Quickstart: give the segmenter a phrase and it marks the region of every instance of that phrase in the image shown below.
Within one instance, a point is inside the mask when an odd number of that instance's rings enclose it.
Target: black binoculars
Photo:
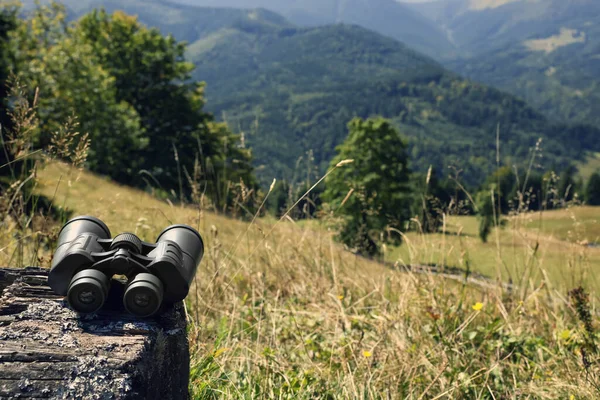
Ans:
[[[67,222],[59,233],[58,246],[54,254],[48,282],[53,291],[60,295],[66,296],[69,304],[75,311],[82,313],[92,313],[98,311],[104,304],[108,297],[112,276],[123,275],[128,279],[123,297],[123,305],[128,312],[137,316],[146,317],[155,314],[163,303],[173,303],[183,300],[186,296],[204,252],[203,240],[199,233],[188,225],[171,225],[161,232],[154,244],[141,241],[134,233],[122,233],[111,239],[111,234],[107,226],[99,219],[89,216],[79,216]]]

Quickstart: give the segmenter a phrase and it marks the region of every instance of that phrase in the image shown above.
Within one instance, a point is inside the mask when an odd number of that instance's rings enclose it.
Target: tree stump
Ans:
[[[155,317],[143,319],[127,314],[121,305],[124,282],[113,282],[109,299],[114,299],[101,312],[87,316],[79,315],[70,309],[63,298],[54,294],[47,285],[48,270],[36,268],[19,269],[0,269],[0,398],[55,398],[96,399],[188,399],[189,349],[187,338],[185,312],[182,302],[168,307]]]

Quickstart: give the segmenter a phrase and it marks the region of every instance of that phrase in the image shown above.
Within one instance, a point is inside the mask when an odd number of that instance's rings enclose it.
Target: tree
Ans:
[[[530,193],[527,189],[529,185],[522,187],[519,186],[517,176],[509,166],[505,166],[498,169],[488,177],[482,189],[478,192],[475,200],[477,205],[479,222],[479,236],[485,244],[493,226],[499,226],[501,223],[501,215],[525,207],[529,207],[530,197]]]
[[[511,210],[516,208],[519,204],[515,204],[515,200],[518,200],[518,191],[522,190],[517,185],[517,179],[515,174],[511,167],[505,166],[496,170],[493,174],[488,177],[484,187],[489,188],[493,187],[494,189],[495,202],[494,206],[498,209],[497,214],[508,214]],[[485,190],[486,196],[490,196],[489,190]]]
[[[13,68],[11,60],[12,56],[11,52],[10,39],[11,32],[15,30],[17,26],[17,11],[16,7],[6,6],[1,6],[0,9],[0,123],[5,129],[10,121],[6,112],[7,88],[7,83],[10,73]]]
[[[326,182],[326,189],[323,195],[323,201],[328,203],[330,208],[343,218],[339,239],[345,244],[361,254],[374,255],[378,253],[378,240],[381,236],[387,241],[400,242],[401,236],[397,233],[385,234],[394,230],[402,230],[409,213],[410,203],[408,192],[410,175],[406,143],[388,121],[382,118],[374,118],[366,120],[355,118],[348,124],[349,134],[343,143],[336,148],[337,154],[330,164],[333,169],[342,161],[352,159],[352,163],[334,169]]]
[[[97,172],[108,175],[119,181],[128,183],[141,165],[139,153],[147,144],[138,114],[130,104],[117,98],[117,90],[114,77],[100,65],[91,47],[83,41],[75,28],[66,24],[66,14],[63,7],[54,3],[50,6],[38,7],[31,18],[21,23],[16,41],[19,52],[18,66],[23,83],[29,88],[39,88],[38,114],[40,121],[39,147],[45,147],[50,143],[52,135],[62,130],[74,120],[78,120],[80,132],[90,135],[91,143],[88,167]]]
[[[297,220],[304,219],[309,219],[314,217],[317,211],[322,206],[322,201],[321,197],[324,189],[321,185],[315,187],[303,198],[304,195],[312,186],[310,182],[302,182],[296,187],[291,200],[294,201],[301,199],[296,207],[292,212],[292,217]]]
[[[574,165],[570,165],[564,169],[560,175],[557,188],[558,193],[558,199],[563,206],[564,203],[572,201],[577,190],[577,184],[575,178],[577,173],[577,169]]]
[[[493,226],[498,223],[498,215],[494,211],[495,207],[492,196],[492,191],[488,192],[482,191],[477,194],[476,201],[478,205],[479,231],[479,236],[483,243],[486,243],[490,232]]]
[[[443,223],[443,215],[448,209],[452,201],[458,202],[460,199],[453,199],[450,193],[450,182],[446,179],[439,180],[436,168],[430,167],[426,175],[418,174],[415,180],[415,192],[420,194],[415,197],[414,210],[413,214],[418,216],[419,224],[416,228],[425,233],[432,233],[437,232]]]
[[[13,58],[10,37],[17,26],[17,7],[2,5],[0,8],[0,132],[5,140],[6,134],[12,129],[11,124],[11,119],[8,114],[9,80],[11,72],[14,72],[14,67],[11,59]],[[0,150],[0,165],[4,165],[13,160],[7,152]],[[7,167],[0,169],[0,176],[6,176],[10,174],[11,169]]]
[[[203,111],[204,103],[204,84],[190,80],[194,65],[185,61],[185,43],[177,42],[172,35],[163,36],[159,30],[146,28],[133,17],[118,11],[111,15],[102,10],[95,10],[81,18],[77,25],[78,36],[91,47],[101,66],[114,77],[117,99],[131,104],[139,116],[141,125],[149,142],[144,152],[143,168],[147,171],[167,189],[184,189],[180,186],[182,169],[191,167],[198,159],[201,165],[202,174],[201,179],[216,208],[221,210],[231,206],[238,192],[245,190],[240,186],[254,190],[258,187],[253,174],[251,152],[240,145],[240,137],[233,134],[225,124],[214,122],[213,116]]]
[[[508,209],[502,209],[502,212],[506,214],[511,211],[515,211],[519,212],[531,210],[532,211],[540,211],[545,204],[547,189],[548,184],[544,182],[544,175],[536,171],[523,172],[518,180],[514,177],[513,188],[508,197],[512,206]]]
[[[17,63],[22,81],[28,88],[39,88],[40,99],[37,109],[40,118],[39,147],[47,146],[54,135],[74,120],[79,122],[78,130],[90,135],[91,145],[87,166],[93,171],[108,175],[119,182],[142,186],[149,174],[165,193],[178,191],[180,200],[197,199],[199,193],[207,195],[216,209],[228,212],[234,208],[250,214],[257,184],[253,174],[251,151],[243,146],[238,135],[234,135],[226,124],[215,122],[213,116],[203,111],[204,103],[203,84],[191,81],[190,74],[194,67],[184,59],[185,45],[176,41],[172,36],[163,36],[158,30],[145,28],[135,18],[120,12],[110,15],[103,11],[94,11],[75,22],[68,24],[64,7],[56,3],[36,8],[30,18],[19,23],[18,34],[14,35],[18,58]]]
[[[267,200],[266,209],[274,216],[280,218],[286,210],[289,203],[290,191],[290,187],[286,180],[282,180],[276,182]]]
[[[586,200],[587,204],[591,205],[596,206],[600,205],[600,173],[595,171],[590,177],[586,189]]]

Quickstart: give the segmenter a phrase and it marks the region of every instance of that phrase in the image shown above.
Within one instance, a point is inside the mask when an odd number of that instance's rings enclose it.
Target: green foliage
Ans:
[[[400,237],[393,229],[401,229],[409,211],[410,202],[408,193],[410,172],[408,168],[408,156],[405,142],[390,122],[382,118],[364,120],[357,118],[348,123],[349,135],[337,149],[337,154],[331,163],[331,168],[335,168],[326,182],[326,189],[323,195],[323,199],[335,213],[343,217],[340,239],[343,243],[360,253],[372,255],[378,253],[377,242],[381,236],[388,240],[400,241]],[[346,160],[354,161],[336,168],[337,165]]]
[[[115,79],[109,72],[102,68],[91,46],[82,39],[75,27],[66,25],[64,9],[55,4],[36,10],[31,18],[21,23],[19,34],[15,41],[20,53],[19,68],[24,81],[29,88],[39,88],[39,104],[38,108],[41,134],[38,146],[44,147],[49,144],[52,134],[59,131],[73,115],[80,123],[80,130],[89,134],[91,141],[89,167],[93,170],[110,176],[122,182],[130,179],[140,165],[139,153],[146,145],[139,117],[131,105],[118,99]]]
[[[495,198],[494,203],[498,214],[508,214],[510,210],[514,210],[516,206],[514,203],[514,190],[520,190],[516,176],[512,168],[508,166],[500,168],[491,175],[487,180],[487,186],[493,189]]]
[[[562,171],[559,176],[559,179],[557,183],[557,195],[560,200],[562,204],[572,201],[581,188],[579,184],[576,180],[577,169],[574,165],[570,165]]]
[[[296,186],[295,194],[292,199],[298,199],[302,198],[292,213],[292,217],[296,219],[309,219],[317,216],[317,212],[321,209],[322,204],[322,200],[321,198],[324,191],[323,185],[319,185],[311,190],[311,184],[308,182],[304,182]],[[308,195],[304,196],[308,191]]]
[[[355,26],[336,25],[311,29],[282,27],[274,33],[247,31],[237,26],[229,26],[202,39],[192,59],[197,66],[194,76],[208,81],[207,94],[212,100],[208,107],[218,115],[226,114],[226,120],[241,131],[258,133],[246,137],[256,157],[265,167],[260,174],[261,182],[268,186],[273,176],[291,178],[296,160],[309,150],[313,150],[316,163],[323,174],[334,153],[335,146],[342,142],[346,134],[344,124],[353,117],[367,118],[375,114],[388,118],[407,136],[413,168],[417,171],[426,172],[430,165],[445,174],[449,165],[462,171],[460,180],[470,188],[478,186],[495,170],[496,145],[494,139],[496,128],[500,125],[501,164],[517,164],[522,170],[541,137],[544,157],[538,162],[562,168],[583,155],[582,150],[599,146],[595,137],[599,130],[589,127],[568,127],[555,125],[520,100],[491,88],[465,80],[445,70],[433,61],[392,40]]]
[[[193,66],[183,61],[184,46],[174,40],[171,36],[163,37],[158,30],[143,28],[134,18],[119,12],[111,16],[103,11],[94,11],[79,20],[77,26],[78,34],[84,43],[88,43],[103,69],[114,78],[117,98],[132,105],[139,116],[146,137],[152,145],[145,151],[143,168],[150,171],[156,179],[170,189],[177,187],[167,182],[178,182],[177,168],[173,152],[173,145],[176,144],[184,154],[179,155],[183,165],[193,165],[194,152],[184,151],[190,148],[197,148],[196,138],[200,137],[199,125],[205,123],[206,117],[201,111],[203,104],[201,89],[199,84],[181,84],[187,77]],[[215,148],[215,143],[206,143],[207,148],[211,149]]]
[[[518,180],[511,167],[506,166],[500,168],[489,176],[481,191],[477,195],[476,199],[479,221],[479,237],[485,244],[493,226],[499,226],[501,222],[500,218],[502,214],[507,214],[520,208],[524,200]],[[523,184],[527,185],[527,181]]]
[[[553,171],[543,175],[535,170],[529,170],[517,175],[511,167],[506,166],[499,169],[489,176],[476,198],[480,224],[479,235],[483,242],[486,242],[492,227],[502,224],[501,215],[512,214],[517,214],[521,212],[546,210],[565,207],[569,204],[578,201],[578,192],[581,186],[575,179],[576,168],[569,166],[558,176]]]
[[[586,200],[587,204],[592,205],[600,205],[600,173],[596,172],[590,176],[586,189]]]
[[[425,233],[435,233],[442,227],[444,214],[466,214],[471,212],[470,207],[464,207],[468,200],[464,192],[459,190],[449,179],[440,179],[436,170],[431,167],[426,174],[417,173],[413,174],[413,190],[415,194],[412,214],[417,216],[418,220],[418,226],[412,227],[416,230]]]
[[[15,30],[17,26],[17,8],[8,6],[0,8],[0,125],[5,129],[9,127],[10,119],[6,113],[7,107],[6,101],[7,95],[7,81],[11,72],[12,66],[11,59],[13,55],[9,40],[10,33]],[[0,154],[0,161],[3,165],[6,162],[4,154]]]
[[[191,74],[193,78],[207,82],[208,110],[221,117],[239,132],[245,132],[247,142],[260,166],[259,178],[264,188],[276,177],[294,184],[295,162],[312,148],[321,175],[334,155],[335,146],[341,143],[346,135],[345,124],[354,117],[367,118],[374,115],[381,115],[392,120],[408,139],[413,169],[425,173],[431,164],[443,175],[449,166],[460,172],[460,181],[470,189],[479,186],[496,169],[494,133],[500,124],[501,163],[507,165],[517,164],[520,171],[541,137],[544,157],[539,160],[544,168],[554,167],[561,169],[583,156],[585,151],[597,147],[598,129],[586,126],[572,127],[553,124],[520,100],[488,87],[467,81],[445,70],[434,61],[391,39],[357,26],[340,25],[305,28],[296,27],[277,14],[264,10],[245,10],[191,7],[155,2],[104,0],[87,4],[101,4],[109,10],[123,9],[139,16],[140,21],[189,42],[186,55],[197,67]],[[177,175],[171,169],[167,182],[177,182]],[[69,1],[76,13],[82,6]],[[534,68],[536,76],[544,75]]]
[[[477,203],[479,222],[479,236],[483,243],[486,243],[489,235],[493,226],[495,221],[497,222],[497,216],[494,209],[495,207],[492,197],[492,192],[482,191],[478,193],[476,201]]]
[[[104,11],[94,11],[73,23],[68,23],[64,8],[55,3],[35,9],[28,19],[21,21],[11,43],[18,55],[16,65],[25,84],[30,88],[39,88],[40,139],[36,144],[42,147],[48,145],[52,137],[74,118],[80,123],[79,129],[90,136],[91,142],[88,167],[94,171],[105,174],[122,183],[141,185],[151,176],[152,185],[157,184],[163,192],[178,193],[179,200],[198,200],[206,193],[215,208],[226,212],[251,207],[257,186],[251,164],[251,152],[241,144],[239,136],[232,133],[225,124],[215,122],[212,116],[204,111],[204,85],[189,80],[194,65],[185,61],[185,45],[170,36],[164,36],[156,29],[149,29],[140,24],[137,19],[120,12],[111,15]]]
[[[217,208],[221,209],[232,203],[234,196],[230,182],[237,184],[241,181],[248,187],[255,188],[250,162],[251,157],[248,150],[240,148],[238,136],[232,134],[224,124],[213,123],[212,116],[204,112],[203,84],[190,81],[190,73],[194,70],[194,65],[184,60],[185,46],[175,40],[173,36],[162,36],[158,30],[145,28],[135,18],[118,11],[111,15],[103,11],[93,11],[78,22],[78,29],[84,40],[92,46],[103,67],[115,77],[118,98],[130,104],[136,109],[150,144],[144,154],[143,168],[168,189],[174,189],[181,180],[181,166],[192,166],[196,160],[200,160],[203,181]]]
[[[338,6],[337,0],[304,0],[300,2],[291,2],[287,0],[182,0],[167,2],[152,0],[63,0],[75,13],[102,6],[112,10],[122,9],[129,13],[136,14],[147,23],[162,28],[167,27],[181,40],[185,40],[192,44],[203,34],[214,29],[215,26],[222,27],[224,22],[253,29],[257,32],[271,28],[273,22],[278,25],[289,24],[284,18],[300,26],[316,26],[341,22],[358,25],[403,42],[416,49],[433,56],[452,51],[453,46],[443,30],[417,12],[412,11],[405,5],[392,0],[371,0],[367,2],[360,0],[345,0],[343,7]]]
[[[15,6],[7,5],[0,8],[0,134],[2,138],[2,150],[0,150],[0,165],[5,166],[4,168],[0,168],[0,175],[3,181],[12,182],[15,178],[14,170],[5,165],[10,162],[14,162],[14,154],[6,150],[10,145],[6,145],[5,141],[9,140],[9,134],[13,129],[13,122],[9,112],[10,102],[10,76],[16,72],[14,66],[13,60],[14,56],[14,49],[11,45],[10,38],[18,26],[17,15],[19,9]]]
[[[521,97],[554,120],[589,123],[600,127],[600,78],[597,59],[600,33],[600,3],[592,0],[546,0],[542,2],[530,1],[513,2],[500,7],[471,8],[470,12],[464,13],[464,6],[469,7],[466,0],[455,2],[434,2],[410,6],[446,28],[457,46],[456,57],[449,58],[445,65],[449,68],[475,80],[500,88]],[[537,52],[526,45],[528,41],[541,39],[557,47],[538,47]]]
[[[552,171],[542,174],[534,168],[524,171],[517,175],[511,167],[506,166],[500,168],[487,178],[482,190],[486,198],[490,196],[490,191],[494,191],[494,206],[496,215],[516,213],[527,211],[538,211],[565,207],[570,204],[578,203],[582,184],[575,179],[576,168],[570,165],[557,175]]]
[[[273,216],[280,217],[284,213],[290,205],[290,186],[286,181],[282,180],[276,182],[271,191],[267,200],[266,208]]]

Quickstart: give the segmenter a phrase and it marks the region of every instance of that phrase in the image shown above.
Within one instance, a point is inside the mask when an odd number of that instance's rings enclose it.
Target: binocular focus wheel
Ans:
[[[67,299],[70,306],[76,311],[80,313],[92,313],[98,311],[103,305],[107,297],[109,288],[109,278],[103,273],[97,270],[87,269],[75,274],[70,283],[67,294]]]
[[[126,248],[129,250],[139,254],[142,253],[143,247],[142,242],[135,234],[129,233],[122,233],[113,238],[112,243],[109,250],[112,250],[118,248]]]
[[[158,311],[163,301],[163,294],[164,290],[163,285],[159,278],[149,273],[140,273],[129,283],[125,292],[123,300],[124,306],[128,312],[137,316],[142,317],[150,316]]]

